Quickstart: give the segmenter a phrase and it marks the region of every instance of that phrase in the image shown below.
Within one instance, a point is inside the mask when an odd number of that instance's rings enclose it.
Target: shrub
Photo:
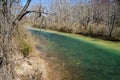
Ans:
[[[31,46],[27,44],[25,44],[23,50],[23,56],[26,57],[28,56],[31,50]]]
[[[112,37],[113,39],[120,40],[120,28],[118,28],[120,27],[116,28],[113,30]]]
[[[22,41],[21,43],[20,41],[20,46],[21,52],[22,52],[24,57],[27,57],[31,51],[31,49],[32,49],[30,45]]]

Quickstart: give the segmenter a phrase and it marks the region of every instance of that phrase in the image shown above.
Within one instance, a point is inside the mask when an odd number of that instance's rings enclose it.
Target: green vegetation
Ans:
[[[21,42],[21,47],[22,45],[21,49],[22,47],[21,52],[22,52],[24,57],[26,57],[30,54],[31,50],[31,46],[24,42]]]

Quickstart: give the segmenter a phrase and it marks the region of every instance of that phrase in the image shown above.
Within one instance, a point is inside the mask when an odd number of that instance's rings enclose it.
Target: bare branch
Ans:
[[[16,20],[20,20],[21,17],[22,19],[21,15],[22,17],[24,13],[25,14],[26,11],[30,4],[31,0],[27,0],[27,2],[20,13],[16,18],[14,22],[12,23],[15,24]]]
[[[44,14],[48,14],[48,13],[36,11],[26,11],[25,13],[21,15],[21,17],[17,20],[20,20],[26,15],[29,13],[38,13],[40,18],[42,13]]]

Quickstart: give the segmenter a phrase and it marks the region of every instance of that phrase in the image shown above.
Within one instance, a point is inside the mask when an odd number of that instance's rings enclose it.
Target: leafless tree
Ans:
[[[55,14],[45,16],[43,17],[47,20],[43,21],[41,21],[47,23],[48,28],[69,32],[81,33],[91,35],[97,35],[99,33],[103,33],[99,35],[103,37],[107,36],[111,37],[112,33],[120,24],[120,18],[119,20],[120,13],[119,8],[120,4],[119,0],[89,0],[89,2],[86,2],[82,0],[74,0],[72,3],[71,0],[51,0],[50,2],[49,12],[50,12]],[[41,19],[37,21],[39,21],[39,22],[43,19]]]
[[[109,9],[108,14],[107,13],[108,17],[107,15],[108,21],[109,33],[109,37],[110,39],[112,35],[112,31],[113,31],[116,26],[117,28],[117,24],[120,24],[118,23],[120,19],[120,7],[119,2],[118,4],[116,0],[112,2]]]
[[[18,26],[17,25],[18,23],[26,14],[31,13],[35,13],[39,14],[39,18],[40,17],[42,12],[41,13],[41,9],[34,11],[29,11],[27,10],[30,4],[31,0],[27,0],[26,4],[22,7],[20,5],[20,0],[0,0],[0,80],[13,80],[15,79],[14,72],[14,63],[13,58],[12,56],[16,53],[16,49],[14,48],[13,41],[13,34],[15,34],[17,30]]]

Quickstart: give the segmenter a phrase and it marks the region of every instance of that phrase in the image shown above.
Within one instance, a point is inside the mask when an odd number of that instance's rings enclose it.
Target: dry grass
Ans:
[[[86,30],[84,25],[83,27],[81,24],[80,24],[76,22],[77,23],[52,23],[46,26],[47,30],[48,29],[64,32],[71,33],[77,33],[90,36],[96,37],[104,39],[108,39],[107,40],[110,39],[110,41],[112,39],[115,40],[120,40],[119,37],[120,39],[119,33],[120,35],[120,29],[116,27],[115,28],[112,33],[112,35],[111,39],[110,38],[109,37],[109,31],[110,33],[109,28],[107,25],[103,24],[102,23],[97,25],[96,23],[92,23],[92,24],[89,23],[86,27]]]
[[[113,32],[112,37],[116,39],[119,39],[120,41],[120,27],[116,28],[113,30]]]
[[[87,30],[89,34],[96,36],[104,36],[108,34],[107,27],[103,25],[99,24],[100,25],[93,24],[89,26],[88,26]]]
[[[37,43],[38,45],[39,43],[38,44],[39,40],[34,38],[33,37],[30,33],[23,28],[25,26],[20,27],[24,29],[19,29],[18,34],[16,34],[18,38],[14,41],[17,46],[17,47],[19,51],[18,53],[13,56],[15,63],[15,70],[16,76],[15,74],[16,79],[14,80],[61,80],[60,77],[60,72],[59,74],[58,70],[54,69],[57,67],[47,58],[45,57],[47,56],[42,55],[42,52],[37,50],[35,47]],[[28,53],[27,57],[24,57],[23,53],[21,52],[21,48],[25,48],[24,47],[23,43],[22,45],[21,42],[30,46],[31,48],[30,52]]]

